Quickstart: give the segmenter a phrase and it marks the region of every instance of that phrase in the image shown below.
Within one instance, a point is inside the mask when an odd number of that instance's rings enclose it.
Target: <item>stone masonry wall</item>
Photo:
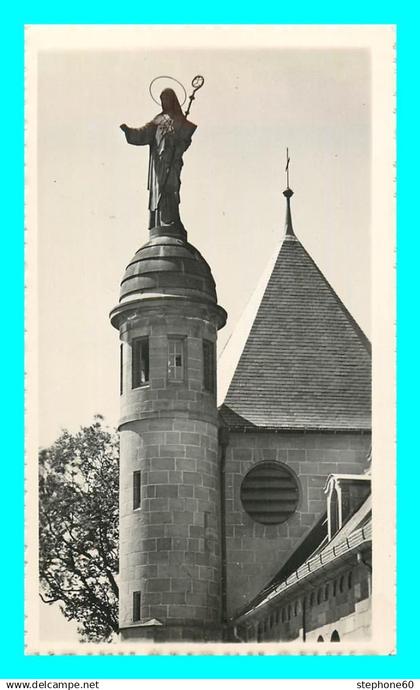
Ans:
[[[216,396],[203,389],[203,339],[216,342],[216,325],[210,311],[201,305],[186,305],[181,314],[179,305],[171,308],[162,301],[154,309],[146,305],[139,316],[126,321],[120,330],[123,343],[123,392],[121,398],[120,445],[120,625],[123,639],[134,639],[142,636],[157,639],[204,639],[205,634],[216,637],[220,634],[221,611],[220,508]],[[147,336],[149,340],[149,382],[137,388],[131,388],[132,342],[134,338]],[[168,380],[168,340],[171,336],[184,339],[184,377],[182,381]],[[141,505],[133,510],[133,474],[136,470],[141,472]],[[140,621],[133,621],[133,592],[141,592]],[[141,627],[151,619],[156,619],[164,625],[154,630]]]
[[[275,575],[326,510],[326,497],[324,490],[327,477],[332,473],[362,473],[366,468],[366,455],[370,446],[370,434],[317,432],[313,433],[271,432],[249,433],[230,432],[226,452],[225,473],[226,495],[227,583],[228,616],[232,616],[245,606]],[[284,523],[277,525],[264,525],[253,521],[243,508],[240,497],[240,489],[243,478],[252,467],[263,461],[277,461],[289,467],[298,478],[300,497],[296,512]]]
[[[185,304],[184,313],[180,314],[164,308],[145,314],[140,318],[126,322],[121,329],[121,338],[123,346],[123,393],[121,397],[120,425],[138,419],[152,419],[163,417],[191,418],[216,423],[217,416],[216,403],[216,395],[203,390],[203,339],[216,343],[216,329],[205,309],[201,308],[196,316]],[[131,382],[132,360],[132,340],[145,336],[149,337],[150,367],[148,384],[132,390]],[[168,340],[171,336],[184,338],[186,375],[184,382],[169,381],[167,372],[168,360]]]
[[[154,617],[162,622],[182,625],[192,621],[216,625],[220,622],[220,554],[218,512],[218,500],[217,428],[213,425],[201,421],[163,419],[129,423],[121,433],[120,567],[122,576],[120,583],[120,627],[132,624],[132,592],[141,591],[141,617],[142,623]],[[137,511],[132,509],[132,472],[141,469],[141,507]]]

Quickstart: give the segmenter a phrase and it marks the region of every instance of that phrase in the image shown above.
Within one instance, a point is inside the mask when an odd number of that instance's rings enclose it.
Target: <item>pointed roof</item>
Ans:
[[[371,429],[371,362],[370,345],[368,340],[293,232],[290,208],[291,189],[285,192],[287,204],[285,237],[220,412],[223,422],[230,428],[253,428],[322,430]]]

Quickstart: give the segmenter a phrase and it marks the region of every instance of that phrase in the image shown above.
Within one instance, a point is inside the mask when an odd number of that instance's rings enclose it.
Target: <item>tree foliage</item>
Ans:
[[[39,563],[41,587],[41,599],[47,603],[59,602],[62,611],[67,620],[75,620],[80,624],[78,630],[83,641],[109,641],[118,629],[118,588],[116,577],[118,570],[118,444],[117,435],[109,431],[103,424],[103,418],[98,415],[90,426],[83,427],[74,435],[65,430],[50,448],[41,450],[39,458],[39,496],[40,550]]]

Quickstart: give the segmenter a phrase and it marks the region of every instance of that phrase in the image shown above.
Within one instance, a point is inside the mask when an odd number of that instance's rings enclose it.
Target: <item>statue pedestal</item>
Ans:
[[[158,237],[162,237],[162,236],[178,238],[184,241],[187,241],[187,233],[182,223],[178,222],[170,225],[163,225],[154,227],[149,229],[150,237],[150,241]]]

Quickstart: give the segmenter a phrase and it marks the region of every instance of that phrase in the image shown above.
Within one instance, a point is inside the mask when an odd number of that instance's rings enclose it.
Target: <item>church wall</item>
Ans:
[[[281,432],[231,432],[226,450],[225,473],[226,557],[227,585],[227,615],[232,616],[245,606],[276,574],[326,510],[326,497],[324,490],[327,477],[332,473],[362,473],[366,468],[366,456],[370,446],[370,434],[319,432],[315,433]],[[240,491],[242,480],[250,469],[262,461],[277,461],[284,464],[294,472],[298,480],[300,497],[296,512],[286,521],[278,525],[265,525],[255,522],[244,510],[240,497]]]

